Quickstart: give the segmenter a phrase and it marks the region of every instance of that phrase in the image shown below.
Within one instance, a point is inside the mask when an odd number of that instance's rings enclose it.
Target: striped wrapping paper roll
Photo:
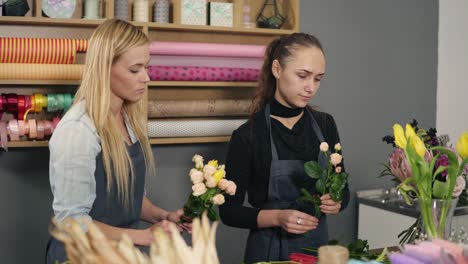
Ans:
[[[148,125],[148,133],[149,137],[189,137],[212,136],[230,136],[234,130],[247,121],[246,119],[233,119],[231,120],[149,120]]]
[[[0,38],[0,63],[29,63],[52,64],[74,64],[76,57],[76,52],[84,52],[87,50],[88,40],[72,39],[57,39],[35,38]]]
[[[239,57],[244,57],[263,58],[265,52],[266,46],[260,45],[231,44],[209,43],[181,42],[169,42],[153,41],[150,46],[150,54],[155,55],[176,55],[183,56],[187,55],[192,56],[204,56]]]
[[[260,69],[225,68],[221,67],[181,67],[173,66],[169,67],[163,66],[151,66],[147,69],[151,80],[156,81],[233,81],[231,82],[239,81],[248,82],[257,81],[259,77]]]
[[[182,56],[160,55],[152,55],[149,65],[154,66],[183,66],[206,67],[217,67],[236,68],[240,68],[261,69],[263,62],[263,58],[254,58],[232,57],[223,57],[201,56]]]
[[[84,65],[74,65],[52,64],[28,64],[4,63],[0,63],[0,79],[8,79],[31,80],[80,80],[82,76]]]
[[[249,113],[249,109],[252,101],[247,99],[243,100],[227,100],[217,99],[215,100],[166,100],[148,101],[148,117],[151,118],[184,117],[198,117],[221,116],[247,116]]]

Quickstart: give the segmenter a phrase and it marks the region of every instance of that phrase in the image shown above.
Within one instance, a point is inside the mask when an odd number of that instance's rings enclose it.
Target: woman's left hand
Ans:
[[[320,197],[321,201],[321,206],[320,204],[321,212],[322,212],[326,214],[337,214],[341,208],[341,201],[337,202],[331,199],[330,195],[328,193]]]
[[[184,215],[183,209],[178,209],[178,210],[170,212],[169,213],[167,216],[167,220],[168,220],[175,223],[181,227],[181,228],[189,233],[193,232],[192,231],[192,226],[191,219],[186,219],[186,217]],[[183,217],[183,222],[182,220]],[[191,221],[186,221],[189,220]]]

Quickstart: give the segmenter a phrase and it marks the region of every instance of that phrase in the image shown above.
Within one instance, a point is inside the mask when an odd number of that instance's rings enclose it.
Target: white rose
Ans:
[[[200,169],[204,168],[203,167],[203,161],[204,163],[203,157],[197,154],[193,156],[192,160],[195,164],[195,168]]]
[[[195,184],[202,182],[203,182],[204,178],[203,172],[200,171],[195,169],[193,169],[190,171],[190,175],[192,183]]]
[[[216,205],[222,205],[225,201],[225,197],[221,194],[216,194],[212,199],[213,203]]]
[[[199,196],[203,194],[207,191],[206,187],[204,183],[197,183],[192,186],[192,191],[193,191],[192,195],[197,196]]]
[[[213,177],[209,177],[206,179],[206,183],[205,183],[208,188],[212,188],[216,187],[216,181]]]
[[[218,166],[218,170],[225,170],[225,165],[223,164]]]
[[[228,181],[228,186],[226,190],[226,193],[232,196],[233,195],[235,195],[237,186],[236,185],[233,181]]]
[[[329,150],[329,146],[327,142],[322,142],[320,145],[320,151],[325,152],[327,152]]]
[[[218,187],[223,191],[224,191],[228,188],[229,184],[229,181],[225,179],[221,179],[219,183],[218,182]]]
[[[213,177],[212,176],[217,169],[213,166],[209,165],[205,165],[203,169],[205,179],[207,180],[209,177]]]
[[[336,165],[340,164],[342,160],[342,156],[340,154],[336,153],[332,153],[330,156],[331,163],[336,166]]]
[[[339,143],[335,144],[334,148],[336,151],[340,151],[341,149],[341,145],[342,144]]]

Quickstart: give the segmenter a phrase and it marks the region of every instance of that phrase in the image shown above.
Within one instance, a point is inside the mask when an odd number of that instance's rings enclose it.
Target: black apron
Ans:
[[[270,114],[270,108],[268,104],[265,109],[265,118],[269,129],[272,157],[268,189],[268,197],[266,203],[259,207],[262,209],[295,209],[313,215],[314,211],[313,206],[308,204],[300,204],[296,201],[301,195],[300,188],[305,188],[312,194],[316,193],[315,186],[315,180],[309,177],[304,170],[304,165],[305,161],[299,160],[279,160],[277,150],[272,137]],[[289,260],[289,254],[294,253],[302,253],[311,254],[301,249],[305,247],[318,247],[328,243],[328,230],[326,216],[323,214],[316,229],[301,235],[291,234],[280,227],[256,229],[251,229],[248,238],[245,253],[244,261],[247,263],[253,263],[263,261],[280,261]],[[307,109],[305,113],[311,118],[313,129],[320,142],[326,141],[312,114]],[[322,167],[326,168],[327,161],[323,153],[319,152],[318,161]]]
[[[107,181],[101,152],[96,158],[96,168],[95,172],[96,190],[96,197],[91,210],[89,214],[92,219],[116,227],[137,229],[141,213],[144,190],[146,167],[142,150],[139,141],[126,147],[133,164],[135,179],[133,196],[130,201],[129,208],[125,208],[118,196],[116,184],[114,180],[109,193],[107,190]],[[46,261],[47,264],[55,264],[57,260],[60,263],[67,261],[67,258],[63,243],[51,237],[47,246]]]

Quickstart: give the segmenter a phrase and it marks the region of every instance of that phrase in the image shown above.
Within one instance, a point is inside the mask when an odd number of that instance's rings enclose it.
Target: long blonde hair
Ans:
[[[112,113],[110,107],[111,89],[110,84],[111,66],[129,49],[149,43],[149,39],[141,30],[127,22],[116,19],[111,19],[102,23],[93,33],[89,41],[89,45],[81,84],[76,94],[74,104],[84,99],[87,111],[96,128],[101,141],[102,154],[107,181],[107,190],[109,191],[115,179],[120,200],[127,208],[130,203],[131,193],[133,193],[135,176],[131,159],[128,153],[123,135],[118,133],[117,122]],[[127,115],[130,125],[141,145],[143,151],[146,167],[146,175],[155,175],[155,163],[148,137],[144,113],[144,99],[133,103],[125,101],[123,107]]]

